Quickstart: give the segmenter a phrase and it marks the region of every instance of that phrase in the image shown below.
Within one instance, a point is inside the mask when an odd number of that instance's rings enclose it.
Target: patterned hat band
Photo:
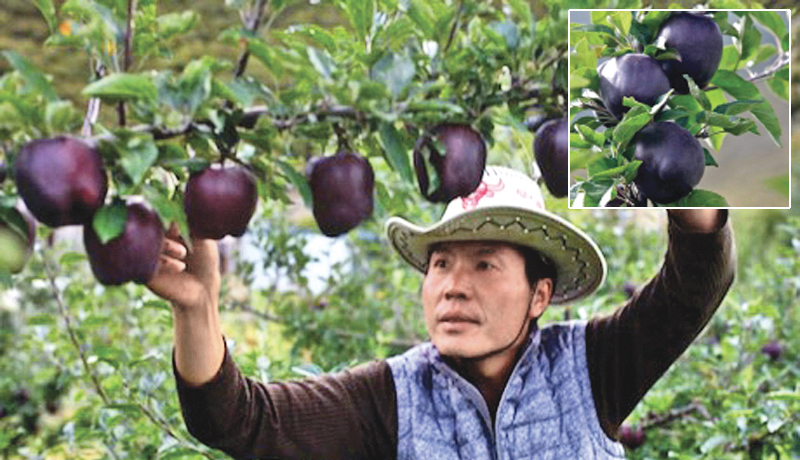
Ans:
[[[454,199],[448,205],[440,221],[427,228],[417,226],[399,217],[393,217],[388,220],[386,226],[388,238],[397,252],[418,271],[425,272],[427,268],[429,249],[433,244],[454,241],[491,241],[504,242],[532,248],[552,263],[556,269],[557,281],[551,302],[555,304],[561,304],[581,298],[595,291],[602,283],[606,275],[606,262],[597,245],[579,229],[561,217],[546,211],[541,191],[537,183],[522,173],[504,167],[488,166],[485,171],[481,183],[471,195]]]

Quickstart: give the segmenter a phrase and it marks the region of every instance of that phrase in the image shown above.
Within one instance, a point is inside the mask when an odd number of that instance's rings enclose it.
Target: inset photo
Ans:
[[[569,208],[616,207],[790,208],[791,189],[790,114],[790,10],[569,10],[569,53],[570,143]]]

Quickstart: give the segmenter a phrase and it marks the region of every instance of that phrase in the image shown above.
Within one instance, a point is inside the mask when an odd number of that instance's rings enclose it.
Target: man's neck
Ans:
[[[523,350],[523,346],[527,340],[528,333],[521,335],[519,340],[503,351],[486,357],[476,358],[445,358],[446,362],[452,367],[463,377],[477,388],[483,397],[487,405],[493,422],[503,392],[510,376]]]

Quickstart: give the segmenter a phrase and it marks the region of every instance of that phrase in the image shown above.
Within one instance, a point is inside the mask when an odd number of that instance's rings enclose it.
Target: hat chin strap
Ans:
[[[503,353],[508,350],[517,343],[520,338],[526,333],[526,328],[532,321],[534,322],[539,318],[535,318],[531,320],[522,321],[520,329],[513,339],[506,345],[500,348],[475,357],[457,359],[461,361],[481,361]],[[533,290],[528,302],[529,310],[537,290]]]

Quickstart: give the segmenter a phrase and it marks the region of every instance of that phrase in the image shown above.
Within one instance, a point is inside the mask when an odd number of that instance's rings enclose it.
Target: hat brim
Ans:
[[[557,215],[548,212],[507,206],[486,206],[463,213],[427,228],[417,226],[399,217],[393,217],[388,220],[386,226],[388,238],[395,249],[408,263],[421,272],[426,272],[430,245],[447,241],[498,241],[527,246],[538,251],[550,259],[556,267],[557,281],[551,300],[551,304],[563,304],[589,295],[601,285],[606,275],[606,261],[597,245],[586,234],[569,222]]]

